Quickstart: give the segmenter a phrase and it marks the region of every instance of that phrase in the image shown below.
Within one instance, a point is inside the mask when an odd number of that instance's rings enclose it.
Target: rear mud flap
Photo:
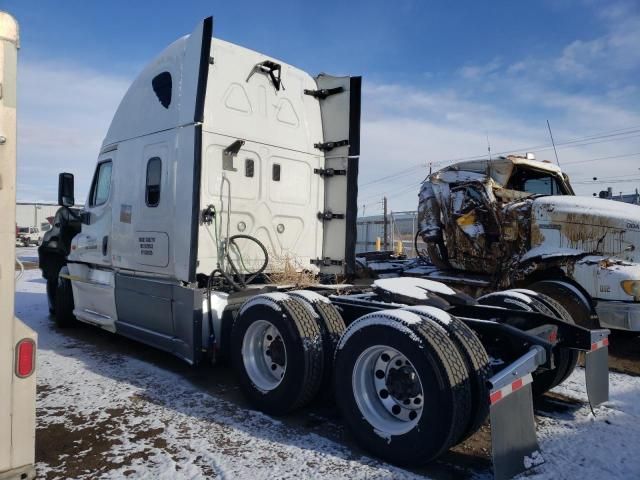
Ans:
[[[608,337],[593,343],[590,351],[585,353],[585,378],[588,400],[592,410],[597,406],[609,400],[608,358]]]
[[[490,413],[492,448],[492,456],[495,479],[500,480],[508,479],[544,462],[537,441],[533,409],[532,390],[532,374],[538,367],[546,362],[546,350],[540,346],[533,346],[529,351],[490,378],[488,382],[490,389]]]
[[[533,377],[529,374],[513,382],[513,386],[509,386],[491,392],[490,416],[494,478],[498,480],[509,479],[536,465],[541,464],[544,460],[539,450],[536,434],[533,410],[531,382]]]

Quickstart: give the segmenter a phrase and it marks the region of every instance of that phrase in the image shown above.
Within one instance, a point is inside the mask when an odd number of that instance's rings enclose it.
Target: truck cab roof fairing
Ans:
[[[203,39],[211,39],[212,25],[212,18],[208,17],[196,27],[192,33],[177,40],[164,49],[154,60],[149,63],[133,82],[119,104],[103,143],[103,148],[121,141],[201,121],[204,102],[204,86],[206,82],[207,68],[201,68],[201,56],[209,53],[210,47],[203,53]],[[165,92],[168,87],[171,91]],[[210,40],[206,43],[210,46]]]

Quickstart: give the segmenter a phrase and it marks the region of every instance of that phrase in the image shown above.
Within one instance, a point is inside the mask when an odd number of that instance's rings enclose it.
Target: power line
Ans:
[[[640,152],[634,152],[636,153],[632,153],[601,157],[583,160],[579,160],[570,162],[564,162],[565,165],[569,165],[580,164],[597,161],[613,159],[620,158],[635,156],[640,155]]]
[[[617,140],[640,137],[640,128],[635,127],[608,131],[584,137],[580,137],[550,146],[548,144],[518,148],[506,151],[495,153],[497,156],[510,154],[514,152],[531,151],[541,152],[542,151],[550,150],[556,147],[567,148],[572,148],[607,142]],[[424,168],[424,163],[420,163],[415,165],[375,179],[360,185],[361,188],[384,181],[391,178],[396,179],[412,173],[417,170]],[[436,166],[447,163],[455,163],[463,161],[480,160],[486,158],[486,154],[436,161],[432,162],[435,167]],[[569,162],[566,164],[575,163],[577,162]]]
[[[640,177],[635,178],[618,179],[610,180],[601,180],[599,179],[595,181],[579,181],[571,182],[572,184],[587,185],[611,184],[623,183],[636,182],[640,182]]]
[[[566,162],[565,165],[574,165],[580,163],[584,163],[601,160],[606,160],[616,158],[620,158],[640,155],[640,152],[626,154],[594,158],[571,162]],[[409,184],[405,184],[398,189],[393,190],[386,195],[389,199],[405,193],[411,188],[415,188],[422,184],[422,181],[418,182],[413,181]],[[571,180],[571,184],[586,185],[594,185],[600,183],[608,183],[604,180],[600,182],[596,181],[575,181]],[[376,192],[378,193],[366,195],[358,200],[364,200],[371,198],[379,197],[380,192]],[[625,179],[626,182],[637,181],[634,179]],[[365,205],[370,205],[377,202],[373,202]]]

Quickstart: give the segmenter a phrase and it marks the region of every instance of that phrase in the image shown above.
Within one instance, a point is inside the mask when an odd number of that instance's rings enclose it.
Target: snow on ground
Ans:
[[[48,315],[44,283],[38,270],[28,270],[17,285],[16,314],[38,332],[38,476],[50,478],[253,478],[342,478],[393,479],[425,478],[417,472],[400,469],[367,457],[332,432],[338,428],[333,420],[319,419],[324,429],[316,430],[274,419],[228,400],[224,394],[199,386],[189,379],[188,370],[147,361],[126,349],[138,350],[133,342],[125,341],[121,344],[110,334],[93,335],[91,327],[75,332],[56,329]],[[565,403],[556,409],[553,400],[537,413],[539,438],[546,463],[524,475],[536,479],[579,478],[637,478],[640,474],[640,456],[636,453],[640,440],[640,378],[617,374],[611,374],[611,402],[597,409],[595,419],[586,403],[582,370],[578,370],[557,392],[578,400],[575,405]],[[490,473],[482,468],[464,473],[451,468],[430,473],[433,478],[490,478]]]
[[[37,247],[33,246],[34,247],[16,247],[16,255],[21,261],[25,262],[33,262],[38,263],[38,258]]]

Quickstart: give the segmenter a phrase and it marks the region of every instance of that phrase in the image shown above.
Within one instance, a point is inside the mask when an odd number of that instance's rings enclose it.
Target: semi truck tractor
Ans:
[[[241,389],[255,407],[271,415],[284,415],[308,403],[319,394],[334,400],[358,443],[378,457],[402,465],[427,463],[474,433],[490,416],[496,478],[507,478],[542,460],[536,440],[531,398],[562,382],[574,369],[579,351],[586,351],[587,389],[593,406],[607,400],[607,330],[576,327],[566,309],[543,293],[516,292],[530,310],[484,305],[468,295],[435,281],[412,278],[379,280],[366,288],[343,283],[355,271],[356,207],[359,150],[361,77],[338,77],[322,74],[314,77],[275,58],[212,37],[212,18],[207,18],[189,35],[171,44],[138,75],[119,105],[100,151],[84,209],[74,209],[74,175],[62,172],[58,180],[60,209],[38,252],[55,322],[62,328],[82,322],[155,346],[190,363],[228,361],[235,370]],[[288,267],[319,279],[301,290],[278,274]]]
[[[0,216],[0,310],[0,393],[0,479],[35,479],[34,459],[35,447],[35,415],[36,379],[35,374],[36,334],[14,315],[15,273],[16,150],[17,140],[16,130],[17,52],[19,44],[19,33],[17,21],[7,13],[0,11],[0,208],[2,212]]]
[[[506,288],[526,288],[546,294],[562,304],[578,324],[591,328],[600,327],[640,333],[640,207],[606,199],[575,196],[569,178],[559,167],[547,162],[536,161],[532,154],[454,164],[428,176],[421,186],[419,204],[419,235],[425,243],[425,256],[434,268],[422,269],[422,274],[448,283],[479,295]]]

